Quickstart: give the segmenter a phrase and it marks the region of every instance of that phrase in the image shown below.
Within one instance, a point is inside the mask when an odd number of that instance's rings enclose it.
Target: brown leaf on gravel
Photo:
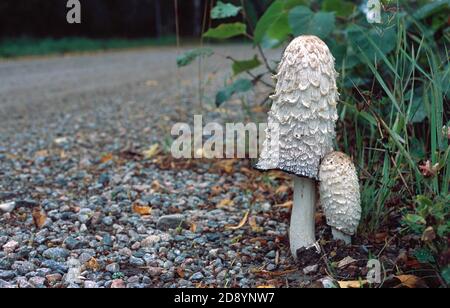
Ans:
[[[352,258],[353,257],[348,256],[337,263],[337,267],[340,268],[340,269],[345,267],[353,263],[357,262],[358,261]]]
[[[100,265],[97,260],[93,257],[86,263],[86,266],[87,268],[92,270],[97,271],[100,269]]]
[[[223,159],[225,160],[220,160],[220,161],[214,164],[214,168],[221,171],[226,173],[229,174],[233,173],[234,167],[234,166],[237,161],[236,159]]]
[[[282,185],[278,187],[275,193],[278,195],[280,194],[287,193],[290,189],[290,187],[286,185]]]
[[[233,206],[234,206],[234,202],[232,200],[228,199],[224,199],[222,200],[218,203],[216,207],[219,209],[229,208]]]
[[[263,270],[258,269],[255,269],[251,270],[252,273],[258,275],[273,277],[278,277],[287,275],[298,272],[298,269],[291,269],[282,271],[274,272]]]
[[[340,288],[345,289],[359,289],[369,284],[370,283],[366,280],[362,280],[358,281],[338,281]]]
[[[152,210],[151,207],[142,205],[135,203],[132,207],[133,212],[138,214],[142,216],[146,216],[151,215]]]
[[[48,157],[49,155],[49,154],[48,150],[39,150],[41,151],[37,151],[35,154],[35,157],[40,158]]]
[[[184,278],[185,276],[185,272],[183,268],[179,267],[177,268],[176,269],[177,274],[180,278]]]
[[[104,155],[100,158],[100,162],[103,164],[108,162],[112,160],[113,158],[113,154],[111,153],[109,153]]]
[[[256,217],[252,216],[249,220],[249,224],[253,232],[258,233],[260,233],[264,231],[264,228],[258,225],[256,221]]]
[[[153,181],[151,185],[151,190],[152,188],[153,192],[159,192],[161,189],[161,183],[160,185],[159,181],[155,180],[156,181]]]
[[[240,222],[237,226],[226,226],[225,229],[228,230],[237,230],[243,227],[247,222],[250,211],[247,211],[244,216]]]
[[[47,216],[43,209],[39,208],[41,207],[37,207],[33,209],[32,213],[33,221],[36,227],[38,228],[42,228],[44,225],[47,219]]]
[[[433,227],[429,226],[431,227],[426,228],[426,229],[423,233],[421,239],[422,241],[427,243],[431,242],[436,239],[436,234],[433,228]]]
[[[220,195],[223,191],[222,187],[218,185],[211,187],[211,192],[210,196],[212,197]]]
[[[416,276],[412,275],[398,275],[400,276],[395,276],[396,279],[399,280],[401,284],[396,287],[397,288],[405,287],[408,288],[428,288],[424,281],[420,278]]]
[[[293,206],[293,201],[288,201],[288,202],[281,204],[275,205],[276,208],[286,208],[291,209]]]

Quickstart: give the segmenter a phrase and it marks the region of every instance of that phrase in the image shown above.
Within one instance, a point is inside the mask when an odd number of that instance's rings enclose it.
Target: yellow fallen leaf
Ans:
[[[275,205],[275,207],[280,208],[292,208],[293,206],[293,201],[288,201],[288,202],[281,204]]]
[[[151,207],[147,206],[145,206],[137,204],[133,204],[132,208],[133,212],[138,214],[142,216],[146,216],[151,215],[151,211],[152,211]]]
[[[101,163],[105,163],[111,161],[113,159],[113,155],[112,153],[108,153],[108,154],[103,155],[100,160]]]
[[[159,153],[159,144],[154,144],[147,150],[143,152],[144,159],[148,160],[152,158]]]
[[[148,80],[147,82],[146,80],[146,85],[149,87],[155,87],[159,85],[159,82],[156,80]]]
[[[400,275],[394,277],[399,280],[401,283],[401,285],[399,287],[405,286],[403,287],[412,288],[425,288],[427,287],[423,280],[420,278],[416,276],[412,275]]]
[[[48,150],[43,150],[39,151],[35,153],[35,157],[43,158],[48,157],[49,153]]]
[[[232,159],[225,159],[227,160],[222,160],[215,164],[216,167],[222,171],[226,173],[230,174],[232,173],[234,168],[234,164],[236,163],[236,160]]]
[[[100,265],[97,260],[93,257],[86,263],[86,266],[87,268],[92,270],[97,271],[100,269]]]
[[[225,229],[228,230],[237,230],[243,227],[246,223],[247,222],[250,211],[247,211],[244,216],[240,222],[237,226],[226,226]]]
[[[249,225],[250,225],[253,232],[258,233],[263,232],[264,229],[260,226],[259,227],[256,221],[256,217],[252,216],[253,217],[250,217],[249,221]]]
[[[362,288],[369,283],[367,280],[362,280],[358,281],[338,281],[340,288],[344,289],[359,288],[357,289]]]
[[[276,288],[275,286],[271,285],[263,285],[256,287],[259,289],[272,289]]]
[[[32,212],[33,221],[37,228],[41,228],[44,226],[47,219],[47,217],[44,211],[40,208],[34,208]]]
[[[340,268],[340,269],[345,267],[353,263],[357,262],[358,261],[352,258],[353,257],[348,256],[337,263],[337,267]]]
[[[234,202],[232,200],[228,199],[224,199],[222,200],[218,203],[216,207],[219,209],[228,208],[233,206],[234,204]]]
[[[289,191],[289,186],[285,185],[281,185],[276,191],[276,194],[280,194],[285,193]]]

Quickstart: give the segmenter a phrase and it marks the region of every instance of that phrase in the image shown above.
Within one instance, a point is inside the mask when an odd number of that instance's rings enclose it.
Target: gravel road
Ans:
[[[286,244],[289,212],[287,207],[272,208],[274,204],[288,201],[286,189],[275,199],[263,199],[267,192],[245,189],[246,185],[259,183],[245,167],[247,162],[237,162],[233,173],[226,173],[227,168],[211,161],[175,162],[162,155],[148,161],[141,155],[156,142],[164,144],[172,123],[191,120],[192,114],[199,112],[197,64],[177,71],[176,64],[177,51],[172,48],[149,49],[86,55],[29,59],[0,62],[0,206],[10,205],[0,218],[0,287],[52,287],[121,288],[218,286],[222,287],[301,286],[307,279],[297,271]],[[211,96],[230,74],[228,62],[219,56],[214,56],[204,62],[205,93],[204,108],[213,112]],[[217,52],[239,58],[250,58],[254,53],[249,46],[234,45],[216,48]],[[283,179],[265,179],[262,187],[283,185]],[[238,224],[247,212],[250,223],[240,228],[229,228]]]

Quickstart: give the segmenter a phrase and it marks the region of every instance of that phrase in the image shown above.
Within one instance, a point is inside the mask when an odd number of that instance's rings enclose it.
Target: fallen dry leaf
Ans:
[[[399,280],[401,283],[398,287],[417,288],[427,288],[427,286],[422,279],[416,276],[412,275],[400,275],[394,277]]]
[[[151,207],[142,205],[135,203],[132,207],[133,212],[138,214],[142,216],[146,216],[151,215],[152,210]]]
[[[216,207],[219,209],[228,208],[233,206],[234,204],[234,202],[232,200],[228,199],[224,199],[222,200],[218,203]]]
[[[151,159],[159,153],[159,144],[154,144],[147,150],[143,151],[143,153],[144,159],[148,160]]]
[[[153,181],[151,185],[151,189],[155,192],[159,192],[161,189],[161,183],[160,185],[159,181],[155,180],[156,181]]]
[[[32,214],[33,220],[36,227],[41,228],[44,226],[47,219],[47,217],[44,211],[44,210],[39,207],[37,207],[33,209]]]
[[[353,263],[357,262],[358,261],[352,258],[353,257],[348,256],[337,263],[337,267],[340,269],[345,267]]]
[[[370,283],[366,280],[362,280],[358,281],[338,281],[340,288],[345,289],[357,289],[361,288]]]
[[[238,160],[232,159],[226,159],[218,162],[214,165],[216,168],[224,172],[229,174],[233,173],[234,166],[237,161]]]
[[[256,269],[252,270],[252,273],[259,275],[262,275],[274,277],[278,277],[287,275],[298,272],[298,269],[291,269],[283,271],[274,272],[263,270]]]
[[[93,257],[86,263],[86,266],[87,268],[92,270],[97,271],[100,269],[100,265],[97,260]]]
[[[281,204],[275,205],[275,207],[280,208],[287,208],[289,209],[293,207],[293,201],[288,201],[288,202]]]
[[[257,286],[258,289],[272,289],[276,288],[275,286],[271,285],[260,285],[262,286]]]
[[[104,155],[100,158],[100,162],[103,163],[101,164],[106,163],[112,160],[113,158],[113,154],[111,153],[109,153]]]
[[[252,216],[249,220],[249,224],[253,232],[258,233],[260,233],[264,231],[263,227],[259,226],[258,225],[256,221],[256,217]]]
[[[194,233],[195,233],[197,229],[197,225],[194,223],[192,223],[190,229],[191,232]]]
[[[423,233],[421,239],[424,242],[431,242],[436,239],[436,234],[433,228],[433,227],[429,226],[431,227],[426,228],[426,229]]]
[[[425,165],[420,165],[419,168],[423,176],[428,178],[433,177],[438,173],[440,168],[440,164],[438,163],[432,166],[430,160],[427,161],[423,164]]]
[[[49,153],[48,150],[39,150],[41,151],[37,151],[35,154],[35,157],[43,158],[48,157]]]
[[[176,269],[176,271],[177,273],[180,278],[184,278],[185,276],[185,272],[183,268],[179,267]]]
[[[279,186],[275,193],[277,194],[281,194],[286,193],[289,191],[290,187],[286,185],[282,185],[280,186]]]
[[[151,87],[155,87],[159,85],[159,82],[156,80],[147,80],[146,82],[146,86]]]
[[[237,230],[243,227],[246,223],[247,222],[250,211],[247,211],[244,216],[243,218],[237,226],[226,226],[225,229],[228,230]]]

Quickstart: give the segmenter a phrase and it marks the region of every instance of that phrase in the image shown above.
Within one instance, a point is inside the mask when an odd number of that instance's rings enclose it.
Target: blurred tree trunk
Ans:
[[[154,0],[154,5],[155,15],[154,13],[155,19],[155,30],[156,34],[158,37],[162,36],[162,27],[163,29],[161,14],[162,14],[161,9],[161,5],[160,0]]]
[[[194,34],[195,36],[199,36],[201,35],[202,27],[202,18],[203,12],[201,4],[202,4],[202,0],[194,0],[193,5],[194,3],[194,15],[193,13],[194,18],[193,22],[194,26]]]

